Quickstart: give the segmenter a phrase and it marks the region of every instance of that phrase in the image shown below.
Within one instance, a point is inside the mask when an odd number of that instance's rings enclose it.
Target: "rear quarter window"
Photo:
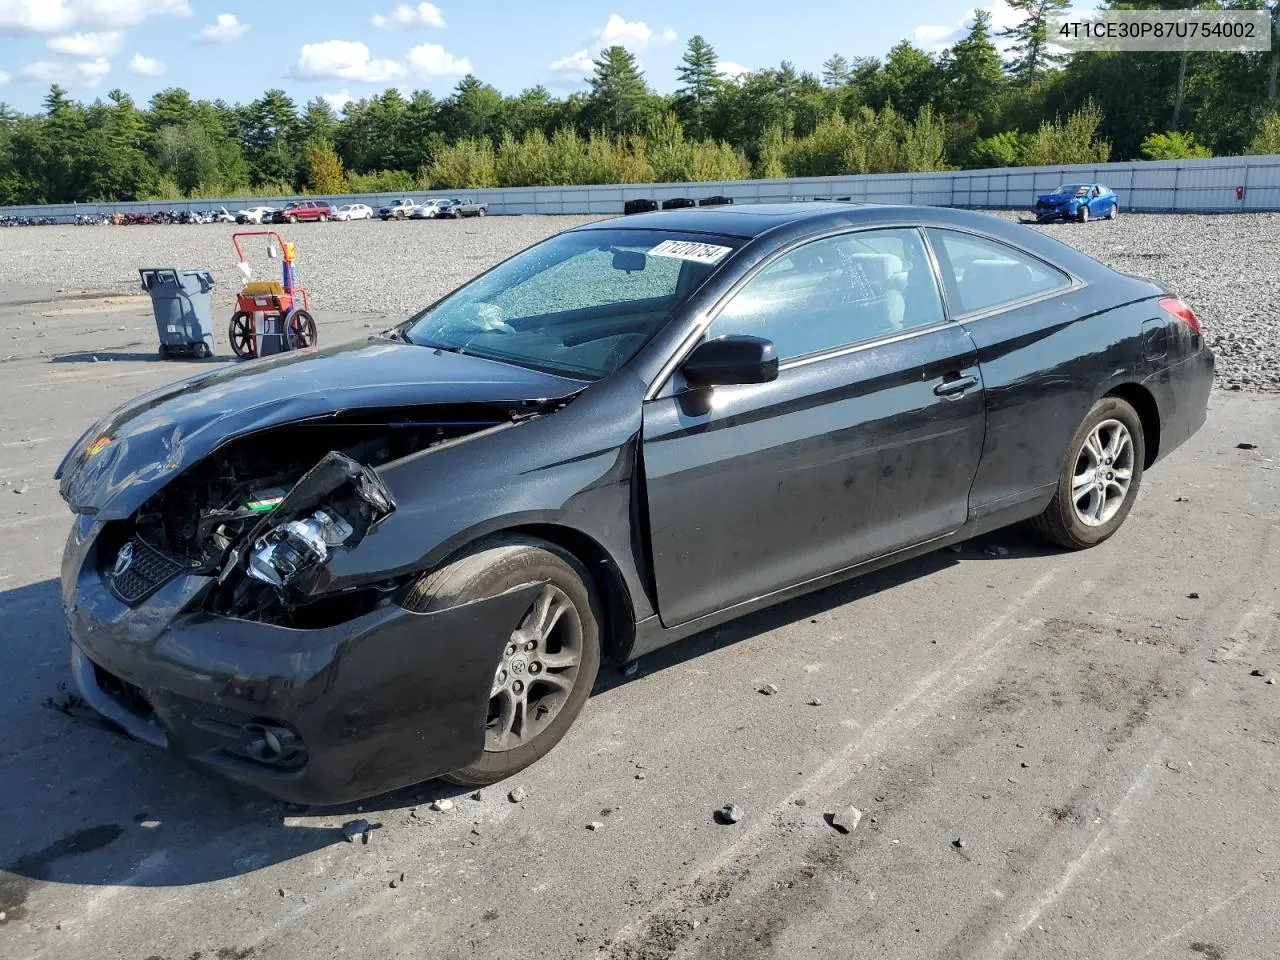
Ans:
[[[983,312],[1040,296],[1070,286],[1071,280],[1067,274],[1022,250],[994,240],[952,230],[932,228],[928,231],[952,300],[952,313],[962,315]]]

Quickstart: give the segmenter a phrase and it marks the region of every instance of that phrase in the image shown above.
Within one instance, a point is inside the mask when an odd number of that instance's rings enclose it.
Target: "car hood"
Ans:
[[[584,388],[586,383],[481,358],[441,352],[379,337],[325,348],[308,348],[239,364],[176,382],[136,398],[103,417],[76,443],[55,472],[63,498],[78,512],[100,512],[110,517],[127,516],[171,478],[232,439],[275,426],[357,410],[462,403],[520,404],[569,397]]]
[[[1038,196],[1038,202],[1043,203],[1058,204],[1077,199],[1082,200],[1086,198],[1074,193],[1049,193]]]

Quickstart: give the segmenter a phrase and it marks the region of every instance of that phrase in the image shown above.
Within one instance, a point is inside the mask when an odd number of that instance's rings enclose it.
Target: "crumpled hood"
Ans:
[[[1038,196],[1037,202],[1042,204],[1057,205],[1073,200],[1082,200],[1087,199],[1075,193],[1051,193]]]
[[[352,410],[433,404],[526,402],[567,397],[583,389],[585,383],[508,364],[377,338],[322,348],[311,348],[250,361],[169,384],[126,403],[100,420],[74,445],[55,472],[63,498],[78,512],[99,512],[110,518],[127,516],[172,477],[228,441],[267,428]]]

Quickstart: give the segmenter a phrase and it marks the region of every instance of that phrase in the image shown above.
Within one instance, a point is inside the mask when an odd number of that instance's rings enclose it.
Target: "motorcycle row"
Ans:
[[[180,224],[234,223],[236,218],[224,208],[217,210],[158,211],[149,213],[79,214],[69,221],[60,221],[57,217],[0,216],[0,227],[36,226],[55,225],[61,222],[69,222],[79,226],[110,225]]]

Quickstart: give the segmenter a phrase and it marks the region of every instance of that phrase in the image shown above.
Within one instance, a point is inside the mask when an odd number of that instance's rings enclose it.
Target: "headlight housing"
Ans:
[[[354,534],[353,526],[337,514],[324,510],[318,510],[308,518],[285,522],[273,528],[255,542],[248,555],[247,570],[250,576],[277,587],[287,586],[299,575],[324,564],[328,559],[330,548],[344,545]]]

